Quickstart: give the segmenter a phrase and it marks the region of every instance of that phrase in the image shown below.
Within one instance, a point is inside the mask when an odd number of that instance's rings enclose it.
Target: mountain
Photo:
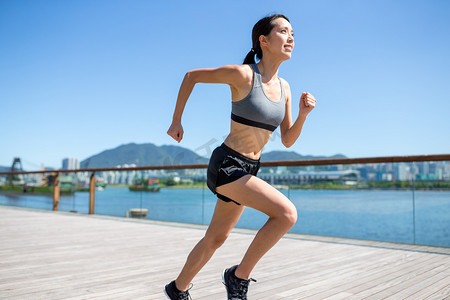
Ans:
[[[9,172],[11,168],[11,167],[0,166],[0,172]]]
[[[151,143],[141,144],[132,143],[119,146],[113,149],[109,149],[85,159],[81,163],[81,168],[113,168],[119,165],[129,164],[128,165],[134,164],[137,166],[152,166],[171,165],[194,164],[207,164],[210,159],[201,156],[190,150],[179,146],[169,145],[157,146]],[[262,154],[261,161],[299,160],[312,159],[329,158],[322,156],[301,155],[293,151],[273,151]],[[346,157],[342,155],[334,155],[331,158]]]
[[[102,168],[115,167],[119,165],[129,164],[134,164],[138,166],[178,165],[183,164],[198,164],[207,163],[208,159],[200,156],[188,149],[182,147],[169,145],[157,146],[151,143],[141,144],[130,143],[125,145],[118,146],[117,148],[106,150],[98,154],[92,156],[80,162],[81,168]]]
[[[274,161],[295,160],[307,160],[314,159],[335,158],[345,158],[347,157],[341,154],[337,154],[332,156],[319,156],[305,155],[301,155],[293,151],[270,151],[272,152],[263,153],[261,156],[261,161]]]

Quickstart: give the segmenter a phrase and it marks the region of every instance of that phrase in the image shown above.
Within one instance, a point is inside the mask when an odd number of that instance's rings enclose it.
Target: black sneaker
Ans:
[[[223,283],[226,287],[228,300],[247,300],[247,294],[248,288],[250,281],[256,282],[256,280],[251,278],[247,280],[237,278],[235,275],[235,271],[238,265],[232,267],[224,270],[222,275]]]
[[[192,287],[192,283],[190,286],[187,290],[183,292],[177,289],[176,284],[175,286],[175,281],[173,281],[171,282],[165,286],[164,290],[165,294],[169,299],[174,300],[192,300],[192,299],[189,294],[189,291]]]

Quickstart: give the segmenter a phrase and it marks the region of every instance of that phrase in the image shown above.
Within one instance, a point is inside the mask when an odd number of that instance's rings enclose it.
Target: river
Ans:
[[[450,247],[450,191],[383,191],[363,190],[351,191],[329,190],[282,190],[297,207],[299,216],[297,223],[290,232],[294,233],[402,243]],[[95,214],[125,217],[128,209],[135,208],[145,208],[149,210],[147,219],[199,224],[208,224],[212,216],[216,199],[208,189],[186,189],[164,188],[158,193],[131,192],[126,188],[107,187],[104,191],[96,191]],[[25,194],[13,195],[0,195],[0,205],[19,206],[51,210],[53,203],[52,197]],[[59,210],[66,211],[75,211],[79,213],[88,213],[89,197],[88,192],[78,192],[69,196],[61,196]],[[268,216],[247,207],[237,225],[241,228],[258,229],[266,222]]]

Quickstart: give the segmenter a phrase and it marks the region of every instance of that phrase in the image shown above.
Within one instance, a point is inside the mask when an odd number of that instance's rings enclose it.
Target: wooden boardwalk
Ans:
[[[0,299],[166,299],[162,291],[164,285],[175,277],[182,266],[189,251],[204,234],[205,226],[144,221],[110,217],[94,216],[0,206]],[[250,285],[249,299],[450,299],[450,249],[402,245],[296,235],[286,235],[263,259],[251,275],[259,281]],[[235,230],[226,242],[194,280],[191,295],[193,299],[226,299],[225,290],[221,281],[222,268],[237,264],[254,235],[253,231]]]

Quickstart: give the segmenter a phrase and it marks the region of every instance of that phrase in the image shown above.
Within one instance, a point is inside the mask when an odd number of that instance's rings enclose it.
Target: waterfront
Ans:
[[[297,207],[299,215],[298,223],[289,231],[295,233],[402,243],[450,247],[450,191],[407,191],[350,191],[328,190],[282,190]],[[213,194],[208,189],[179,189],[163,188],[159,193],[131,192],[125,187],[116,188],[109,187],[102,191],[96,191],[95,214],[125,217],[127,211],[132,208],[145,208],[149,210],[147,219],[199,224],[208,224],[211,218],[216,200]],[[10,195],[1,194],[0,204],[4,205],[30,207],[51,210],[53,202],[51,197],[22,194]],[[76,211],[80,213],[88,213],[88,192],[78,192],[69,196],[61,196],[59,209],[63,211]],[[256,229],[261,227],[267,219],[265,215],[247,207],[236,227]]]

